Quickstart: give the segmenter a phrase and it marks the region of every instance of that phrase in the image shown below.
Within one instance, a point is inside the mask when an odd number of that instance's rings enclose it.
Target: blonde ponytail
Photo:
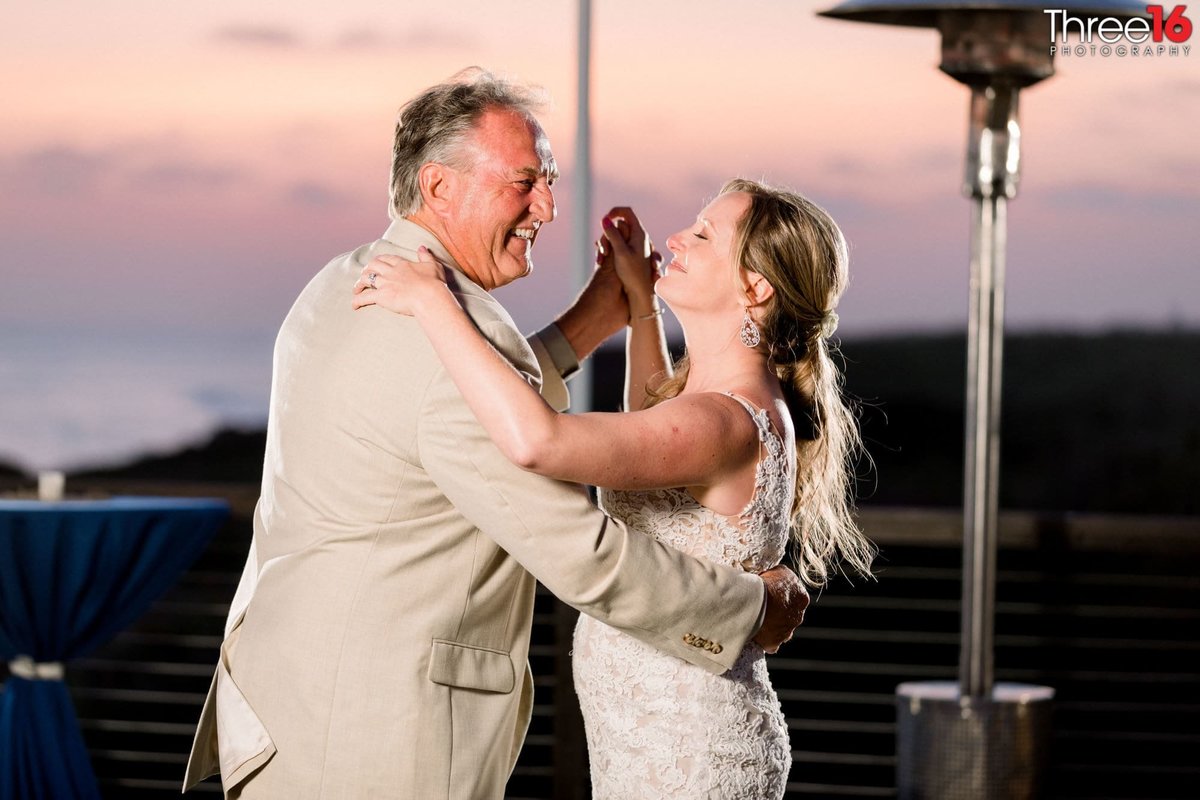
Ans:
[[[812,585],[821,586],[829,581],[831,569],[869,576],[876,550],[856,525],[853,512],[854,486],[854,466],[863,450],[857,417],[843,397],[841,374],[831,356],[831,346],[826,338],[818,338],[806,359],[798,364],[777,369],[789,401],[797,434],[797,490],[791,513],[793,528],[793,558],[800,576]]]

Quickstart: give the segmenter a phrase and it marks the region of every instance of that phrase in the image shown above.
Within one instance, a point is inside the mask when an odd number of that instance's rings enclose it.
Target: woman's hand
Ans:
[[[654,249],[651,241],[633,210],[627,207],[615,207],[602,219],[603,235],[598,242],[600,263],[605,264],[611,261],[622,284],[629,302],[631,319],[654,313],[658,308],[653,286],[659,275],[658,268],[662,258]]]
[[[353,308],[358,309],[371,305],[377,305],[388,310],[408,316],[415,316],[421,307],[435,292],[445,291],[446,281],[444,268],[425,247],[421,247],[416,262],[392,255],[378,255],[364,267],[354,286]]]

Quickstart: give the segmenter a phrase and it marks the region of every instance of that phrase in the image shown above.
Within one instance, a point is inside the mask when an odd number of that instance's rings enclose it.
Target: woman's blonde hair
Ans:
[[[842,396],[842,375],[830,356],[834,346],[828,341],[834,311],[848,280],[848,255],[844,235],[826,211],[799,194],[746,179],[730,179],[719,193],[741,192],[749,195],[749,207],[737,224],[730,260],[739,269],[761,274],[775,290],[759,322],[763,349],[779,379],[796,427],[797,485],[792,510],[793,554],[799,576],[816,587],[828,582],[831,570],[850,571],[869,577],[876,549],[860,531],[853,517],[854,465],[862,447],[857,418]],[[689,365],[686,354],[676,366],[674,375],[650,392],[654,402],[677,396],[687,383]]]

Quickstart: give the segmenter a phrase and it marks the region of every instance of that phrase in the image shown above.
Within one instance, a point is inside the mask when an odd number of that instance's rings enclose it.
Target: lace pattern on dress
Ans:
[[[782,798],[790,764],[790,750],[784,718],[768,676],[763,650],[749,643],[729,671],[720,676],[668,655],[584,615],[574,632],[573,669],[588,736],[594,800],[685,798],[736,800]],[[701,505],[683,488],[642,491],[600,490],[600,507],[629,526],[672,547],[710,561],[759,572],[778,564],[787,546],[795,467],[780,437],[772,430],[767,412],[730,393],[753,417],[759,434],[760,450],[753,496],[740,514],[729,518]]]

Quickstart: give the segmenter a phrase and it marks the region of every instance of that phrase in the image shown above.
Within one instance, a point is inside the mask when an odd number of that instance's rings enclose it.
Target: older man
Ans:
[[[526,731],[533,695],[527,663],[535,577],[568,604],[713,672],[725,671],[752,635],[770,649],[789,637],[807,601],[790,571],[755,576],[697,561],[626,529],[592,506],[581,488],[524,472],[505,460],[479,426],[414,321],[376,308],[353,312],[350,292],[363,265],[380,253],[415,259],[422,245],[453,269],[452,286],[479,329],[549,397],[566,398],[562,375],[627,319],[615,278],[600,274],[560,321],[527,342],[488,291],[528,274],[537,231],[554,218],[554,158],[525,91],[484,74],[430,88],[406,106],[397,125],[392,186],[393,222],[381,239],[332,261],[306,286],[283,324],[276,347],[264,477],[247,564],[231,609],[212,689],[203,709],[184,789],[218,770],[229,798],[389,798],[487,800],[500,798]]]

